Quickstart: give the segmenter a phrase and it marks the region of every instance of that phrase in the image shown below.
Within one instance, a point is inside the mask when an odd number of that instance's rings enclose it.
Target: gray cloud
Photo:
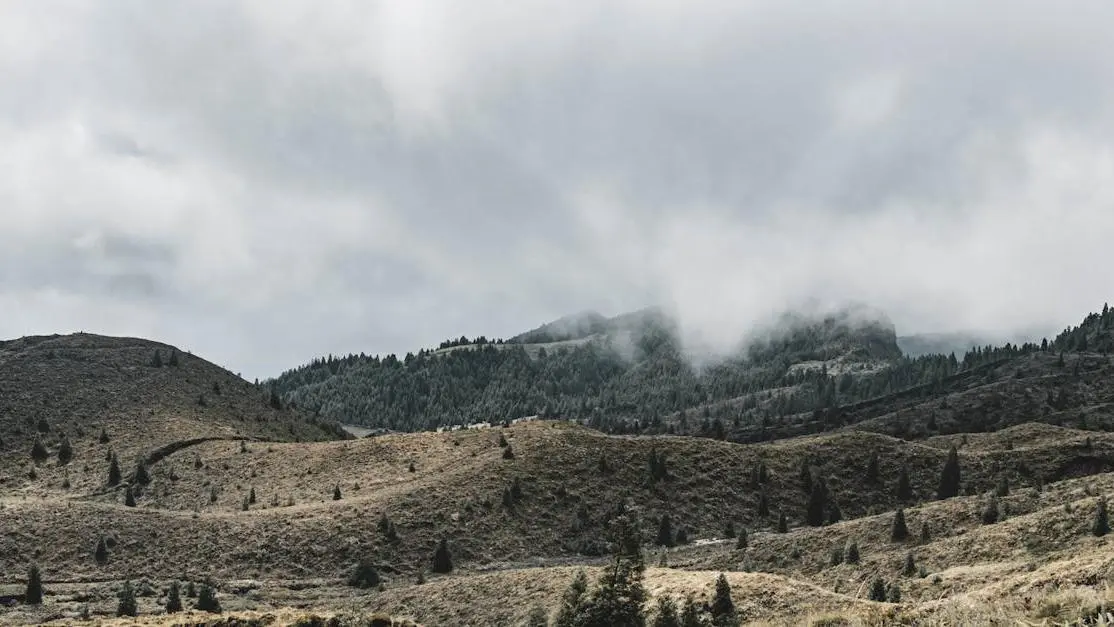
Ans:
[[[691,339],[726,345],[786,307],[864,301],[886,312],[902,332],[964,330],[1053,332],[1109,299],[1114,281],[1108,269],[1114,225],[1114,44],[1106,33],[1114,7],[1093,0],[1050,15],[1046,3],[940,3],[916,9],[874,0],[816,5],[804,11],[776,2],[422,2],[225,2],[203,1],[171,5],[142,2],[8,2],[0,10],[0,285],[0,336],[83,330],[158,337],[210,357],[248,376],[266,376],[324,352],[405,351],[461,334],[507,335],[588,307],[611,313],[659,302],[676,309]]]

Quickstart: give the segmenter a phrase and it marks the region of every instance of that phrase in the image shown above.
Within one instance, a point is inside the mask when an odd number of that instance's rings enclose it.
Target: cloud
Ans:
[[[901,332],[968,330],[1054,332],[1110,299],[1114,281],[1105,269],[1114,232],[1114,62],[1114,46],[1106,32],[1114,7],[1091,0],[1052,15],[1037,1],[1002,3],[1000,12],[951,1],[916,8],[869,0],[798,7],[778,2],[447,2],[301,2],[84,3],[6,2],[0,10],[0,272],[0,336],[84,330],[164,338],[251,376],[269,376],[321,353],[408,351],[458,334],[510,335],[570,312],[593,309],[614,313],[660,302],[676,309],[689,339],[725,346],[784,308],[863,301],[886,312]]]

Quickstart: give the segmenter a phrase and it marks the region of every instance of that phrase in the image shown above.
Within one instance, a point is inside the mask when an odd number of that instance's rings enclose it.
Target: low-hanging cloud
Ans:
[[[1114,222],[1114,43],[1107,34],[1114,6],[1092,0],[1051,15],[1045,3],[1026,1],[983,6],[948,1],[916,8],[884,2],[823,3],[804,9],[777,2],[378,2],[208,1],[171,5],[132,1],[98,2],[4,2],[0,15],[0,337],[83,330],[164,338],[252,376],[266,376],[325,352],[405,352],[458,334],[510,335],[566,313],[590,308],[612,313],[657,303],[677,311],[687,338],[705,345],[728,345],[786,308],[862,302],[886,312],[902,333],[929,331],[1049,332],[1075,321],[1114,294],[1110,264]]]

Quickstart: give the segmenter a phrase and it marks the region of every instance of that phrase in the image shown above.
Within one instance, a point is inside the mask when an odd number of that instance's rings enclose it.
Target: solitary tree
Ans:
[[[201,586],[198,595],[198,599],[195,605],[196,609],[212,613],[221,613],[222,609],[216,594],[213,583],[207,579]]]
[[[58,450],[58,461],[59,465],[66,465],[73,459],[73,448],[68,436],[63,438]]]
[[[107,544],[105,539],[102,535],[98,540],[98,541],[95,547],[94,554],[95,561],[102,564],[107,561]]]
[[[119,593],[116,614],[119,617],[128,616],[135,617],[138,613],[135,592],[130,580],[125,580]]]
[[[891,539],[896,542],[906,540],[909,536],[909,532],[907,527],[903,509],[899,507],[896,511],[894,517],[891,530]]]
[[[341,500],[342,497],[340,488],[339,487],[339,483],[337,483],[334,488],[332,499],[335,500]]]
[[[24,598],[25,603],[31,605],[38,605],[42,604],[43,598],[43,588],[40,569],[37,564],[32,564],[29,570],[28,577],[28,581]]]
[[[938,499],[945,499],[957,496],[960,488],[961,476],[957,450],[953,445],[949,450],[947,458],[942,470],[937,495]]]
[[[1103,499],[1099,501],[1096,509],[1095,518],[1092,528],[1093,535],[1100,537],[1106,535],[1110,530],[1108,518],[1106,501]]]
[[[644,567],[638,531],[631,520],[624,516],[620,516],[612,522],[616,549],[611,562],[601,575],[596,587],[582,604],[574,625],[581,627],[611,625],[629,627],[640,627],[645,624],[644,607],[647,595],[642,583]]]
[[[107,483],[108,486],[115,486],[119,484],[122,478],[118,460],[115,454],[112,454],[110,458]]]
[[[442,538],[434,554],[433,561],[432,571],[436,573],[450,573],[453,569],[453,564],[451,554],[447,543],[447,539]]]
[[[125,506],[130,507],[135,507],[136,503],[135,496],[131,486],[127,486],[125,493]]]

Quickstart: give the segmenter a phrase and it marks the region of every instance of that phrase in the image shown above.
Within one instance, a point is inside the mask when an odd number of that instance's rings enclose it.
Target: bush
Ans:
[[[504,449],[502,456],[503,459],[510,460],[515,458],[515,455],[513,451],[511,446],[507,445]]]
[[[72,445],[68,437],[65,437],[60,444],[57,455],[58,455],[58,461],[59,465],[66,465],[73,459],[73,450]]]

